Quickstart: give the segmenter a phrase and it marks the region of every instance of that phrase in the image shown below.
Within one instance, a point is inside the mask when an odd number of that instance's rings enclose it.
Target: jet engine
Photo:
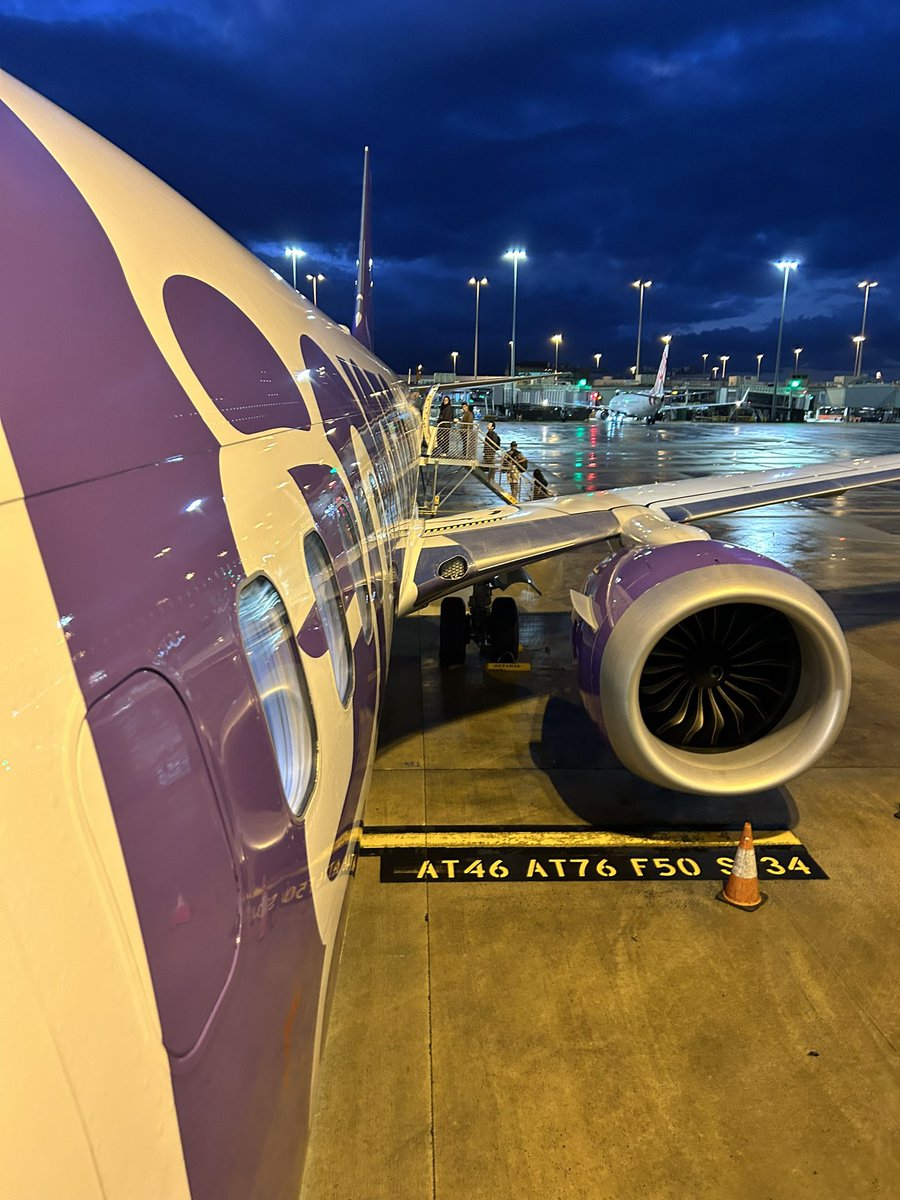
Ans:
[[[783,783],[812,765],[832,744],[843,724],[849,702],[850,670],[847,646],[833,613],[811,588],[778,563],[740,547],[708,540],[619,550],[598,565],[580,593],[573,592],[573,647],[579,684],[586,708],[623,764],[639,776],[664,787],[706,794],[730,795],[761,790]]]

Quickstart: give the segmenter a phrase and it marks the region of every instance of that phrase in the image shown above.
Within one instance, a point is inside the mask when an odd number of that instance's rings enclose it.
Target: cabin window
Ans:
[[[354,493],[362,522],[365,531],[368,539],[374,540],[375,536],[375,529],[372,518],[368,500],[361,479],[358,478],[354,483]]]
[[[311,531],[304,540],[304,553],[323,631],[332,663],[337,689],[342,704],[346,703],[352,689],[352,662],[349,635],[343,606],[333,566],[323,541],[317,533]]]
[[[282,601],[273,584],[265,577],[257,576],[243,588],[238,599],[238,614],[241,636],[273,745],[286,801],[294,816],[301,816],[311,795],[316,773],[317,739],[313,712],[293,632]]]
[[[336,504],[339,531],[345,555],[359,605],[364,636],[367,642],[371,641],[373,630],[372,603],[363,556],[363,544],[348,501],[340,498]]]
[[[368,475],[368,481],[370,490],[373,496],[376,509],[380,515],[381,523],[386,523],[387,515],[384,502],[379,485],[374,472],[370,471]]]

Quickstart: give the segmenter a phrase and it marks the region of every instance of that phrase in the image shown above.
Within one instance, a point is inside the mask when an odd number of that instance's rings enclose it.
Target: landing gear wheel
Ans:
[[[519,625],[517,604],[513,598],[501,597],[494,600],[491,606],[488,631],[489,635],[490,659],[496,662],[514,662],[518,661],[519,639]]]
[[[468,618],[465,601],[462,597],[452,596],[443,599],[441,603],[439,643],[439,663],[441,667],[449,667],[464,664],[468,639]]]

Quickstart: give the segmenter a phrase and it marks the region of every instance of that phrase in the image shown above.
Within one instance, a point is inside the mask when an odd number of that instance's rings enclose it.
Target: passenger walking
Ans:
[[[442,399],[438,415],[436,443],[436,455],[444,457],[449,456],[449,448],[450,432],[453,421],[453,409],[450,397],[445,395]]]
[[[540,469],[536,469],[533,473],[533,499],[543,499],[552,496],[551,490],[543,473]]]
[[[487,469],[487,477],[489,482],[493,482],[494,474],[494,465],[501,443],[500,437],[496,430],[495,422],[490,420],[484,439],[483,456],[484,464]]]
[[[474,414],[468,402],[464,402],[461,415],[462,457],[471,458],[475,457],[474,434]]]
[[[514,501],[518,502],[519,498],[520,480],[521,472],[527,468],[527,459],[518,449],[517,441],[510,442],[510,448],[504,456],[502,462],[502,469],[506,471],[507,477],[508,490]]]

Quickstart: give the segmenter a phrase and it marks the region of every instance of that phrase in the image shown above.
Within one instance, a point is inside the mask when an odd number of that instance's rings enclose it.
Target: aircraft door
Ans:
[[[99,757],[131,885],[156,997],[164,1043],[171,1056],[184,1056],[196,1045],[227,983],[236,954],[240,915],[238,885],[233,859],[217,800],[189,714],[175,690],[158,674],[145,670],[135,673],[90,708],[87,717]]]

